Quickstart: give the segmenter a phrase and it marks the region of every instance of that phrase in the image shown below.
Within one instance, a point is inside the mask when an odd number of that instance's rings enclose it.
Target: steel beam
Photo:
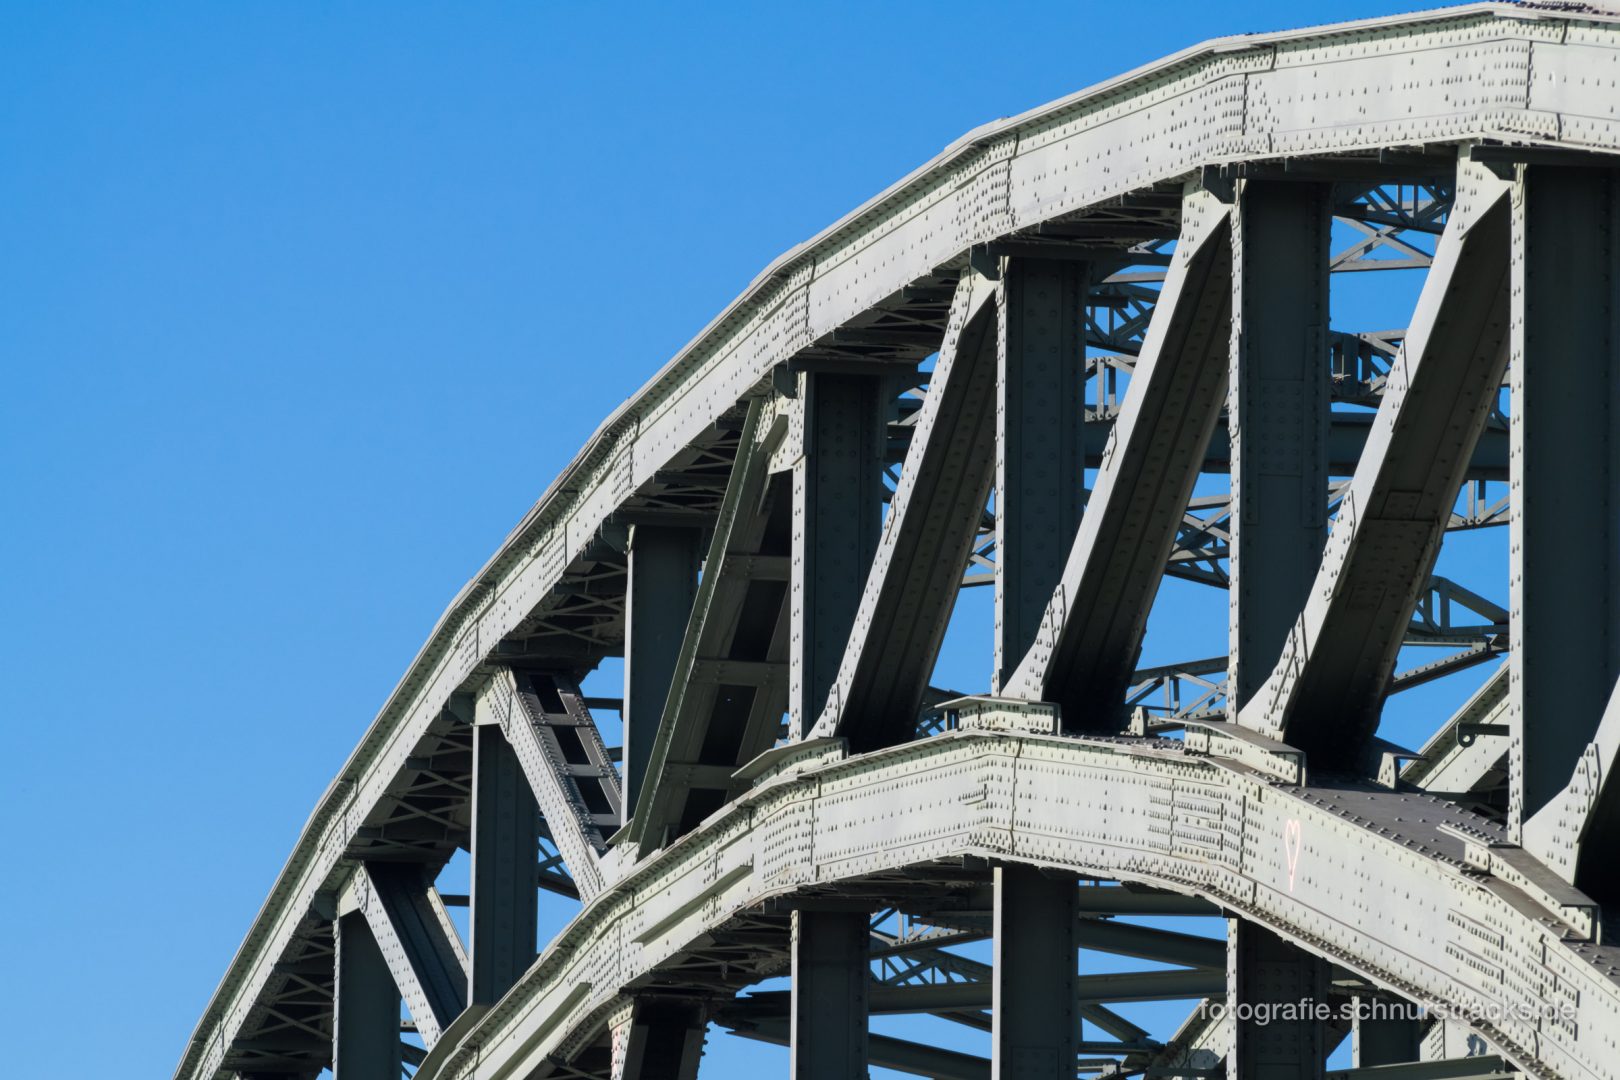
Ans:
[[[1517,831],[1569,785],[1604,713],[1620,669],[1620,307],[1615,294],[1620,285],[1620,192],[1611,170],[1530,165],[1522,169],[1512,217],[1512,343],[1510,593],[1512,651],[1509,694],[1510,830]],[[1618,861],[1608,856],[1580,876],[1600,878],[1605,891],[1620,882]]]
[[[1076,923],[1075,940],[1080,947],[1096,951],[1185,966],[1220,968],[1226,963],[1226,944],[1220,940],[1132,924],[1091,918],[1082,918]]]
[[[638,994],[628,1012],[613,1029],[612,1080],[696,1080],[706,1034],[706,1015],[702,1003],[688,999]]]
[[[539,867],[538,862],[539,810],[515,753],[498,727],[485,725],[474,727],[471,890],[469,904],[471,963],[469,1002],[476,1004],[493,1004],[516,982],[536,956]]]
[[[546,823],[546,828],[583,899],[589,899],[604,886],[598,859],[607,851],[606,839],[622,825],[618,774],[572,678],[567,674],[551,671],[515,671],[503,668],[495,672],[478,694],[475,713],[478,723],[497,725],[512,746]]]
[[[1356,1068],[1390,1065],[1418,1061],[1421,1057],[1423,1024],[1410,1003],[1399,1000],[1357,996],[1352,1017],[1352,1061]]]
[[[957,582],[970,554],[992,480],[994,463],[996,354],[994,283],[969,270],[958,286],[946,332],[870,568],[837,673],[813,733],[846,738],[859,751],[914,739],[918,714],[957,597]]]
[[[1173,892],[1151,891],[1103,885],[1082,885],[1079,890],[1079,911],[1085,915],[1102,916],[1140,916],[1219,915],[1221,910],[1217,904],[1202,898]]]
[[[1127,1002],[1189,1000],[1223,993],[1225,988],[1225,980],[1220,970],[1195,969],[1120,973],[1078,976],[1074,981],[1076,999],[1082,1002],[1122,1003]]]
[[[1005,865],[994,869],[994,922],[992,1076],[997,1080],[1046,1080],[1071,1074],[1081,1024],[1076,1010],[1078,966],[1075,936],[1078,891],[1074,877],[1066,874],[1047,875],[1029,866]]]
[[[454,928],[419,867],[406,864],[363,864],[357,872],[355,890],[358,907],[364,916],[423,1041],[429,1049],[464,1008],[467,1001],[467,962]]]
[[[1327,1080],[1520,1080],[1523,1074],[1507,1065],[1501,1058],[1494,1055],[1481,1055],[1458,1058],[1444,1059],[1334,1071],[1326,1074]]]
[[[1238,715],[1239,724],[1298,746],[1320,767],[1353,767],[1376,726],[1407,625],[1434,563],[1469,457],[1495,399],[1507,359],[1509,239],[1508,187],[1491,172],[1464,159],[1459,165],[1459,197],[1438,248],[1368,443],[1342,503],[1308,599],[1269,678]]]
[[[791,547],[791,501],[786,477],[771,477],[766,468],[768,455],[787,425],[781,422],[768,432],[760,429],[761,404],[750,405],[711,540],[663,716],[650,755],[647,775],[630,823],[631,839],[644,851],[677,838],[723,804],[735,785],[730,773],[775,742],[787,703],[788,633],[786,623]]]
[[[622,774],[623,805],[633,806],[642,786],[674,676],[695,595],[702,536],[699,529],[638,524],[630,533],[627,569]]]
[[[1071,738],[962,730],[839,761],[821,744],[789,748],[775,758],[775,779],[711,817],[697,831],[630,870],[609,903],[594,903],[577,919],[499,1009],[466,1034],[445,1075],[472,1068],[482,1047],[508,1046],[512,1071],[532,1070],[585,1035],[624,986],[691,977],[712,961],[691,950],[726,941],[727,926],[768,904],[813,902],[830,892],[858,895],[885,881],[904,891],[924,882],[947,862],[996,850],[1018,860],[1216,895],[1225,907],[1296,941],[1326,942],[1378,984],[1409,986],[1412,997],[1481,1017],[1495,1003],[1539,1002],[1553,984],[1568,1022],[1509,1010],[1485,1032],[1499,1045],[1534,1046],[1548,1076],[1604,1078],[1608,1032],[1620,1029],[1620,994],[1606,970],[1620,965],[1617,947],[1582,941],[1522,878],[1459,873],[1457,830],[1478,830],[1481,818],[1439,800],[1342,782],[1296,789],[1221,757],[1205,757],[1157,740]],[[1106,1001],[1206,997],[1225,992],[1225,971],[1190,970],[1098,976],[1097,996]],[[738,978],[780,962],[781,934],[772,932],[752,956],[740,943],[716,957]],[[593,989],[588,973],[614,970],[614,981]],[[1493,957],[1526,959],[1491,969]]]
[[[867,1015],[903,1015],[958,1010],[981,1010],[991,1008],[993,999],[992,983],[986,981],[947,981],[896,986],[873,982],[867,989]],[[793,1007],[791,991],[759,991],[738,999],[732,1008],[732,1015],[752,1017],[786,1016]]]
[[[1079,523],[1083,496],[1085,389],[1084,299],[1091,274],[1087,262],[1010,258],[1004,264],[998,295],[995,463],[996,522],[995,629],[991,692],[997,692],[1034,643],[1045,608],[1062,575],[1065,559]]]
[[[1113,450],[1104,460],[1059,582],[1047,604],[1037,639],[1002,692],[1013,697],[1058,702],[1067,729],[1118,727],[1123,718],[1123,700],[1151,607],[1220,407],[1225,385],[1230,257],[1227,209],[1206,192],[1195,192],[1184,201],[1182,235],[1115,428]]]
[[[789,724],[796,736],[806,736],[819,717],[833,685],[863,594],[863,589],[882,526],[886,383],[882,376],[810,372],[802,375],[802,455],[793,470],[791,613],[791,661],[789,677]]]
[[[1205,998],[1191,1009],[1182,1023],[1163,1047],[1147,1057],[1145,1076],[1173,1077],[1180,1075],[1196,1077],[1221,1075],[1231,1049],[1235,1024],[1230,1014],[1220,1007],[1224,1001],[1224,989],[1219,997]]]
[[[1420,749],[1420,757],[1408,763],[1400,773],[1401,781],[1424,790],[1453,794],[1476,794],[1486,799],[1506,783],[1507,723],[1509,668],[1503,664]]]
[[[1228,711],[1234,716],[1271,673],[1320,563],[1326,528],[1328,473],[1327,444],[1328,398],[1327,349],[1331,184],[1248,180],[1241,183],[1232,215],[1232,323],[1227,419],[1230,442],[1231,478]]]
[[[1597,729],[1581,753],[1567,783],[1538,812],[1523,823],[1522,840],[1524,848],[1564,880],[1604,901],[1614,901],[1620,870],[1614,867],[1613,838],[1620,829],[1620,780],[1615,780],[1615,771],[1620,762],[1620,682],[1617,682]],[[1577,904],[1591,904],[1585,895],[1577,894],[1566,897]]]
[[[1146,1040],[1148,1033],[1099,1003],[1105,1002],[1175,1001],[1224,991],[1224,971],[1157,971],[1078,976],[1072,981],[1076,1013],[1122,1041]],[[948,959],[936,965],[926,957],[919,958],[918,973],[930,968],[959,974],[979,968],[975,981],[953,980],[889,985],[875,982],[868,994],[868,1015],[935,1013],[990,1010],[994,1005],[993,965],[983,965],[948,953]],[[741,998],[734,1014],[753,1016],[786,1015],[790,1006],[791,991],[762,991]]]
[[[1325,469],[1329,477],[1347,477],[1353,474],[1376,420],[1375,413],[1339,411],[1326,413]],[[1493,423],[1481,432],[1464,474],[1467,479],[1504,482],[1508,480],[1509,436],[1507,428]],[[1234,466],[1228,418],[1223,414],[1212,435],[1201,470],[1207,473],[1230,472]],[[1088,422],[1085,437],[1088,467],[1100,461],[1113,421],[1105,418]],[[1325,370],[1319,373],[1325,378],[1330,374]]]
[[[887,969],[873,991],[870,1011],[875,1014],[886,1011],[889,1003],[885,995],[892,990],[931,990],[936,986],[960,987],[965,983],[982,987],[985,995],[981,1004],[968,1011],[945,1011],[937,1014],[988,1031],[994,1024],[983,1011],[993,1004],[993,967],[940,948],[926,948],[926,941],[897,943],[889,936],[873,930],[874,956],[899,957],[902,962]],[[1077,1011],[1083,1020],[1091,1022],[1121,1042],[1142,1042],[1149,1039],[1149,1033],[1100,1003],[1087,998],[1086,976],[1077,981]]]
[[[883,1035],[870,1035],[869,1040],[869,1064],[938,1080],[990,1080],[990,1063],[984,1058]],[[780,1020],[748,1020],[733,1028],[733,1033],[748,1038],[778,1045],[790,1045],[789,1026]],[[863,1077],[863,1072],[849,1077]]]
[[[869,959],[869,919],[865,911],[817,910],[807,908],[795,911],[792,918],[791,1080],[845,1080],[866,1075],[868,1058]]]
[[[401,998],[388,964],[363,914],[356,912],[341,916],[336,922],[336,982],[334,994],[333,1073],[335,1080],[398,1080],[401,1074],[400,1035]]]
[[[1376,418],[1375,413],[1339,411],[1328,413],[1326,434],[1326,466],[1329,477],[1347,477],[1352,475]],[[1507,425],[1493,420],[1481,433],[1464,475],[1469,480],[1506,482],[1509,478],[1509,434]],[[1086,469],[1100,468],[1116,419],[1112,410],[1089,408],[1082,428],[1083,460]],[[1230,473],[1233,464],[1228,417],[1223,411],[1212,433],[1201,468],[1202,473]]]
[[[1237,919],[1228,919],[1227,1006],[1234,1018],[1234,1041],[1228,1056],[1227,1074],[1245,1080],[1323,1080],[1328,1047],[1325,1018],[1330,964],[1260,926]]]

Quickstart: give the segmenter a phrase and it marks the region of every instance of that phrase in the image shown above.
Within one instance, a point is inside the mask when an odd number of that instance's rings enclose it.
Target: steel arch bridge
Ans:
[[[1620,900],[1620,696],[1620,19],[1579,4],[1495,4],[1208,43],[1011,120],[984,126],[771,267],[599,430],[451,605],[320,802],[183,1053],[177,1078],[450,1079],[696,1076],[707,1023],[788,1046],[796,1078],[862,1077],[869,1063],[932,1077],[1324,1077],[1328,1053],[1351,1038],[1355,1077],[1620,1077],[1620,949],[1606,925]],[[1146,620],[1166,576],[1226,591],[1226,656],[1140,667]],[[1422,279],[1405,329],[1330,329],[1329,296],[1354,274],[1405,270]],[[991,677],[935,669],[960,589],[994,591]],[[1474,590],[1436,572],[1448,536],[1505,526],[1508,580]],[[1379,733],[1389,696],[1448,678],[1468,687],[1411,750]],[[869,1031],[871,1015],[928,1013],[989,1032],[989,1059]],[[543,949],[534,941],[540,889],[579,899],[578,915]],[[1118,1006],[1156,999],[1195,1005],[1178,1029],[1145,1031]],[[622,697],[591,697],[580,680],[611,656],[625,658]],[[471,853],[471,895],[442,894],[434,881],[457,850]],[[1140,959],[1141,972],[1078,975],[1080,949]],[[1137,917],[1224,916],[1225,941]],[[624,746],[608,748],[592,717],[620,712]],[[447,908],[467,904],[465,946]],[[792,992],[746,989],[787,974]],[[993,964],[958,948],[987,940]]]

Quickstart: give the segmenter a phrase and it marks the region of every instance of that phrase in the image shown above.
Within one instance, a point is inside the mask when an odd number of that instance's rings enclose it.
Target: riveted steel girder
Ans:
[[[1235,716],[1270,674],[1315,576],[1326,531],[1328,464],[1327,442],[1328,390],[1327,353],[1330,192],[1326,184],[1306,182],[1243,180],[1232,213],[1232,318],[1227,421],[1231,452],[1230,572],[1228,710]]]
[[[669,698],[682,643],[692,611],[701,552],[701,529],[647,524],[633,527],[628,554],[628,587],[626,597],[625,698],[623,764],[623,795],[626,805],[633,806],[645,778],[659,726]]]
[[[875,373],[809,372],[801,378],[802,419],[800,456],[792,472],[793,539],[790,598],[791,626],[788,710],[790,729],[801,737],[809,735],[835,687],[844,647],[860,611],[867,568],[878,546],[882,524],[883,488],[881,483],[887,390],[885,379]]]
[[[696,1080],[705,1037],[705,1011],[702,1003],[677,997],[647,994],[635,997],[612,1024],[612,1054],[610,1080]]]
[[[334,1010],[333,1073],[338,1080],[397,1080],[400,1074],[399,1024],[401,996],[387,962],[363,913],[355,912],[336,919],[336,985]]]
[[[1059,581],[1081,513],[1083,485],[1075,483],[1085,465],[1084,336],[1076,323],[1092,273],[1089,263],[1076,260],[1014,259],[1007,260],[999,283],[996,400],[996,614],[991,690],[997,692],[1035,641],[1047,603]]]
[[[498,726],[486,725],[475,728],[474,745],[471,895],[469,907],[471,965],[468,1001],[477,1004],[493,1004],[512,986],[535,958],[539,878],[538,850],[540,823],[538,805],[516,754]]]
[[[1620,307],[1615,294],[1620,285],[1620,183],[1614,170],[1530,165],[1520,168],[1512,215],[1512,496],[1516,510],[1510,527],[1512,636],[1508,709],[1510,772],[1510,829],[1520,828],[1562,794],[1589,759],[1588,752],[1620,672]],[[1535,852],[1606,899],[1620,901],[1620,868],[1608,853],[1578,863],[1584,820],[1565,820],[1549,831],[1546,818],[1535,834]],[[1594,780],[1581,798],[1611,824],[1620,823],[1614,793],[1601,800]],[[1593,544],[1576,556],[1570,549],[1576,535]]]
[[[811,904],[792,913],[791,1080],[838,1080],[865,1075],[868,1057],[868,966],[869,932],[866,913],[859,910],[822,910]]]
[[[992,1064],[994,1080],[1041,1080],[1066,1073],[1078,1049],[1077,980],[1074,931],[1077,921],[1077,888],[1068,875],[1046,875],[1028,866],[1002,866],[995,869]]]
[[[1227,1058],[1228,1075],[1256,1080],[1323,1080],[1328,1051],[1325,1016],[1314,1013],[1317,1006],[1327,1006],[1327,962],[1260,926],[1234,919],[1229,921],[1226,1005],[1234,1014],[1234,1039]]]
[[[1475,1029],[1534,1075],[1603,1077],[1608,1066],[1605,1033],[1620,1027],[1620,952],[1585,940],[1513,876],[1482,875],[1465,860],[1469,836],[1482,844],[1502,835],[1490,822],[1436,800],[1361,785],[1291,788],[1263,778],[1241,763],[1193,755],[1178,744],[958,732],[854,758],[809,766],[825,757],[817,746],[803,749],[805,765],[777,771],[677,845],[630,872],[611,895],[588,908],[509,997],[507,1010],[466,1033],[482,1049],[448,1054],[435,1077],[484,1077],[480,1056],[518,1066],[556,1050],[571,1033],[600,1025],[615,999],[613,988],[679,959],[683,951],[763,896],[857,881],[893,869],[966,854],[1045,865],[1094,876],[1145,881],[1216,899],[1226,910],[1419,1002],[1441,1002],[1476,1013]],[[1569,1023],[1544,1025],[1536,1009],[1551,984],[1571,1010]],[[890,842],[874,848],[851,824],[882,814]],[[963,809],[945,821],[934,810],[942,800]],[[1227,820],[1219,831],[1204,827],[1211,816]]]

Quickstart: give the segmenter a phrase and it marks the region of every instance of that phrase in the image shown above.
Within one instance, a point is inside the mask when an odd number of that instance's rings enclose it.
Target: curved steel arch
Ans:
[[[964,856],[1035,864],[1205,896],[1411,998],[1489,1017],[1500,1002],[1489,968],[1519,957],[1552,992],[1579,1003],[1567,1033],[1542,1030],[1536,1019],[1509,1015],[1480,1025],[1495,1046],[1536,1075],[1612,1076],[1612,1042],[1620,1026],[1620,995],[1613,976],[1620,949],[1571,940],[1568,930],[1526,903],[1526,896],[1476,867],[1467,848],[1499,843],[1501,830],[1428,795],[1367,790],[1351,784],[1287,787],[1233,760],[1199,756],[1168,739],[1127,742],[979,730],[955,732],[849,759],[814,745],[781,761],[720,814],[625,877],[615,895],[591,903],[507,997],[458,1040],[435,1049],[419,1077],[528,1076],[573,1053],[629,1002],[618,993],[770,901],[845,886],[938,903],[963,884],[950,873]],[[1173,803],[1203,802],[1224,824],[1213,831],[1170,810]],[[785,943],[758,949],[760,970],[785,970]],[[883,844],[870,843],[856,823],[892,821]],[[1302,848],[1291,866],[1285,836],[1300,829]],[[1139,828],[1141,817],[1164,826],[1157,833]],[[912,880],[885,880],[908,869],[920,870]],[[931,890],[930,870],[947,884]],[[943,821],[940,806],[960,807]]]
[[[1567,5],[1484,4],[1342,26],[1215,41],[969,136],[807,244],[786,254],[602,427],[449,608],[320,804],[198,1026],[176,1076],[311,1076],[331,1062],[335,983],[403,992],[430,1051],[419,1076],[637,1075],[649,1030],[680,1032],[717,1013],[767,1038],[777,1029],[720,1001],[789,961],[784,911],[813,912],[834,896],[984,928],[963,914],[992,877],[1015,904],[1022,863],[1197,895],[1276,939],[1266,962],[1320,978],[1322,957],[1368,981],[1362,989],[1458,1010],[1509,1066],[1534,1076],[1614,1076],[1620,1017],[1616,951],[1601,941],[1605,907],[1620,895],[1600,851],[1614,836],[1620,712],[1608,708],[1620,647],[1613,272],[1620,19]],[[1230,588],[1231,656],[1174,669],[1132,670],[1158,582],[1165,573]],[[928,683],[962,569],[997,588],[996,694],[949,704]],[[1328,272],[1426,267],[1413,324],[1396,333],[1333,334],[1325,319]],[[1376,737],[1386,694],[1507,654],[1507,666],[1418,752]],[[508,901],[469,965],[430,880],[458,846],[504,852],[474,886]],[[1507,609],[1432,573],[1444,534],[1510,520],[1514,551]],[[619,650],[627,654],[625,781],[596,732],[579,675]],[[583,912],[531,966],[519,934],[535,883],[581,896]],[[891,1061],[976,1076],[980,1065],[882,1044]],[[1402,647],[1439,642],[1457,650],[1435,664],[1394,672]],[[1244,942],[1234,938],[1229,998],[1249,995]],[[537,869],[512,859],[539,831],[556,856]],[[1120,1055],[1133,1068],[1175,1068],[1142,1044]],[[1252,1032],[1238,1024],[1224,1036],[1239,1075]],[[1329,257],[1329,220],[1358,230],[1352,246]],[[1209,471],[1232,474],[1229,497],[1194,492]],[[1298,358],[1329,361],[1331,380],[1301,374]],[[1076,467],[1098,470],[1083,509]],[[1490,501],[1483,484],[1505,480],[1512,503]],[[1129,713],[1162,689],[1166,707]]]

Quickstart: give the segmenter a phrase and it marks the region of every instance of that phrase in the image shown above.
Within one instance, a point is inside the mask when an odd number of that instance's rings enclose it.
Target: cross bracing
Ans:
[[[322,800],[182,1056],[178,1077],[655,1077],[696,1075],[708,1024],[787,1047],[794,1075],[852,1077],[873,1064],[929,1076],[1320,1076],[1343,1043],[1355,1076],[1620,1076],[1620,955],[1603,933],[1620,892],[1612,857],[1620,790],[1607,782],[1620,749],[1615,303],[1620,21],[1582,6],[1485,4],[1378,21],[1210,43],[969,136],[776,264],[603,426],[452,604]],[[1204,651],[1143,660],[1160,591],[1187,585],[1226,608]],[[1412,309],[1374,325],[1334,326],[1332,290],[1372,271],[1413,278]],[[935,671],[954,613],[976,585],[994,596],[993,649],[976,670]],[[1213,1009],[1303,1000],[1427,1006],[1427,1018],[1255,1021]],[[1506,575],[1483,581],[1454,574],[1446,552],[1495,525],[1508,532]],[[978,1033],[984,1054],[874,1032],[868,1020],[898,1013]],[[1390,712],[1449,687],[1414,747],[1391,737]],[[540,891],[578,912],[550,943],[535,940]],[[1151,999],[1186,1002],[1186,1021],[1152,1031],[1128,1010]],[[458,850],[473,856],[468,891],[440,891],[439,876]],[[607,657],[624,658],[623,690],[584,685]],[[1141,921],[1224,919],[1225,937]],[[1124,958],[1106,978],[1077,972],[1085,954]],[[597,720],[618,714],[623,745],[609,747]],[[749,988],[786,974],[793,991]]]

